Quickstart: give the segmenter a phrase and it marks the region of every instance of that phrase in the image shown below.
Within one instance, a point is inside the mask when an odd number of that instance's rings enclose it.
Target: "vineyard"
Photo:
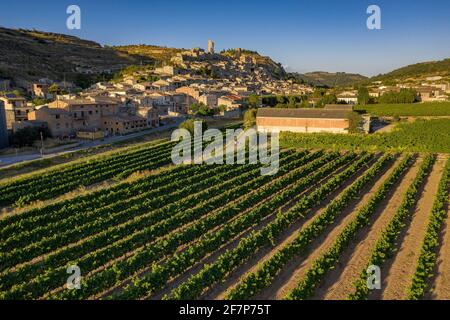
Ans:
[[[275,176],[262,176],[259,165],[171,165],[172,142],[144,146],[121,153],[0,182],[0,206],[22,208],[13,214],[3,214],[0,220],[0,299],[153,299],[290,299],[450,299],[450,240],[448,206],[450,178],[450,157],[440,154],[363,152],[283,149],[280,154],[279,171]],[[381,271],[381,289],[370,290],[367,285],[369,266],[378,266]],[[81,186],[87,187],[112,179],[116,181],[114,185],[68,197],[63,196]],[[70,266],[78,266],[82,277],[79,289],[66,288]],[[153,172],[134,180],[125,180],[135,172]],[[42,201],[40,206],[32,206],[36,201]]]

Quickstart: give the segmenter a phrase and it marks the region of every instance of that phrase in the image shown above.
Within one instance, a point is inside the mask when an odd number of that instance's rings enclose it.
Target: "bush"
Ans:
[[[16,131],[13,135],[12,139],[12,143],[14,147],[18,147],[33,146],[34,142],[41,139],[41,132],[42,132],[44,140],[51,136],[50,132],[48,128],[26,127]]]
[[[250,109],[246,111],[244,115],[244,128],[247,129],[251,128],[251,127],[255,126],[256,123],[256,119],[257,109]]]
[[[202,103],[193,103],[190,108],[190,112],[195,115],[204,116],[210,116],[214,115],[214,113],[213,109]]]

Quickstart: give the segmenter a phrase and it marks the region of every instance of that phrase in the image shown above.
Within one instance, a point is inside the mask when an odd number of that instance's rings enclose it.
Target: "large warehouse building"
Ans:
[[[284,131],[304,133],[317,133],[321,132],[336,133],[348,133],[350,124],[349,115],[352,112],[348,110],[330,109],[293,109],[271,108],[263,108],[258,110],[256,122],[257,130],[263,132],[279,132]]]

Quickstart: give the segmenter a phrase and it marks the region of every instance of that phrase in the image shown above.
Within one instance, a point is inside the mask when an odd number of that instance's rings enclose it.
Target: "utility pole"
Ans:
[[[41,145],[41,151],[40,149],[41,153],[41,157],[43,157],[44,153],[44,146],[43,133],[44,132],[40,131]]]

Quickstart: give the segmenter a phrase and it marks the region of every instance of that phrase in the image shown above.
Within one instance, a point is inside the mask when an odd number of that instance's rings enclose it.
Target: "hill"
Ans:
[[[172,57],[173,57],[178,53],[180,53],[186,49],[173,48],[151,45],[147,45],[141,44],[139,45],[117,46],[111,47],[118,52],[124,53],[128,55],[145,57],[156,61],[162,63],[170,61]]]
[[[128,66],[144,60],[151,62],[149,58],[126,53],[102,46],[95,42],[80,39],[74,36],[31,30],[0,28],[0,78],[11,79],[18,86],[26,87],[28,81],[35,81],[41,78],[47,78],[61,81],[65,79],[76,83],[95,78],[103,74],[109,74]]]
[[[450,79],[450,59],[447,59],[439,61],[432,61],[414,64],[403,67],[395,70],[391,72],[374,77],[370,80],[377,81],[397,81],[401,80],[404,81],[412,78],[415,79],[436,76],[441,76]]]
[[[171,48],[152,45],[103,46],[93,41],[84,40],[77,37],[61,34],[32,30],[0,28],[0,79],[10,79],[15,87],[27,88],[29,84],[43,78],[48,78],[55,81],[67,81],[72,82],[81,87],[85,87],[94,82],[108,79],[119,71],[131,65],[150,64],[159,66],[169,62],[174,57],[187,49]],[[275,62],[269,57],[261,56],[256,51],[242,50],[241,56],[249,56],[254,62],[263,67],[271,74],[278,78],[283,78],[286,74],[281,64]],[[223,59],[235,58],[228,51],[216,56]]]
[[[359,82],[367,80],[368,78],[359,74],[355,74],[342,72],[332,73],[319,71],[301,74],[299,73],[293,73],[292,75],[296,78],[306,83],[310,84],[314,86],[331,87],[341,87],[350,86]]]
[[[280,63],[275,62],[272,58],[260,54],[256,51],[246,49],[238,48],[236,49],[229,49],[221,51],[221,55],[234,59],[244,59],[249,58],[254,61],[257,65],[263,66],[268,70],[275,76],[279,78],[284,78],[287,74],[283,67]]]

